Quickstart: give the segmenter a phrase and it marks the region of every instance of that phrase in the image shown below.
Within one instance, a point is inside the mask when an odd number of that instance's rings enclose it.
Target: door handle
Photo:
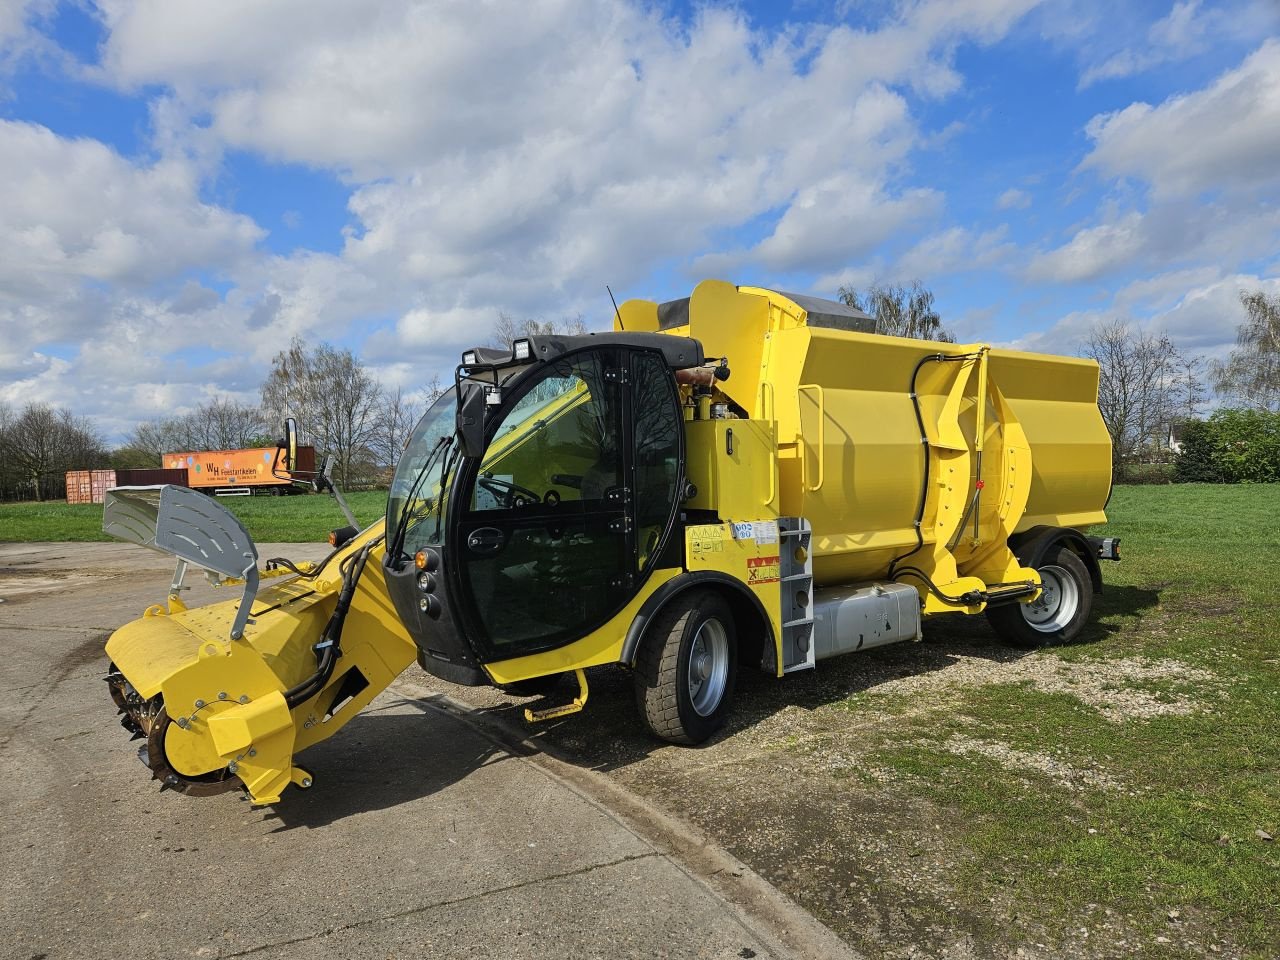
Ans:
[[[503,534],[499,529],[490,527],[482,527],[471,532],[467,539],[468,548],[474,553],[488,555],[498,552],[504,544]]]

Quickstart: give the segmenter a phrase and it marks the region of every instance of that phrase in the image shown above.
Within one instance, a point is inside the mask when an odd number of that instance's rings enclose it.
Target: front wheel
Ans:
[[[987,608],[986,615],[998,636],[1011,645],[1026,649],[1065,644],[1075,640],[1089,619],[1093,598],[1093,585],[1088,569],[1078,556],[1066,546],[1059,546],[1049,552],[1037,568],[1042,580],[1041,596],[1029,603],[1013,603]]]
[[[634,675],[637,705],[648,727],[657,736],[673,743],[698,744],[708,739],[724,724],[736,679],[737,647],[732,612],[724,599],[712,591],[698,590],[683,594],[670,602],[653,622],[641,646]]]

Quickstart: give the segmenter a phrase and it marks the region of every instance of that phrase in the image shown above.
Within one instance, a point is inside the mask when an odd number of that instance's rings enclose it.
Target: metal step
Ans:
[[[816,664],[813,622],[812,530],[807,520],[798,517],[781,517],[778,521],[779,537],[783,672],[788,673],[813,668]]]

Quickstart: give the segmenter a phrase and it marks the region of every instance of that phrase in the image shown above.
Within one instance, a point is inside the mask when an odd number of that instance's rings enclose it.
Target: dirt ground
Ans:
[[[1047,929],[1017,912],[1014,898],[977,901],[961,885],[972,854],[953,840],[955,814],[923,798],[891,772],[877,769],[867,756],[911,710],[931,709],[951,689],[1020,682],[1048,692],[1069,693],[1114,722],[1197,708],[1187,696],[1154,694],[1144,686],[1156,679],[1209,685],[1213,678],[1176,661],[1123,661],[1109,664],[1069,663],[1049,653],[1013,651],[994,642],[982,621],[951,624],[923,643],[895,646],[819,663],[817,671],[776,680],[748,670],[740,672],[733,716],[723,734],[696,750],[657,743],[643,730],[633,704],[631,674],[617,666],[589,671],[590,698],[585,714],[530,727],[521,712],[533,702],[489,688],[458,688],[411,669],[406,677],[491,714],[565,760],[603,772],[703,830],[871,958],[1121,958],[1152,946],[1122,916],[1094,903],[1064,931]],[[952,735],[939,744],[955,754],[985,756],[1016,772],[1034,772],[1073,789],[1125,790],[1101,771],[991,741]],[[1205,955],[1232,956],[1235,951],[1227,945],[1208,947]],[[864,692],[879,695],[850,706],[849,697]],[[574,684],[564,681],[559,699],[569,698]],[[1201,954],[1188,941],[1179,956]]]

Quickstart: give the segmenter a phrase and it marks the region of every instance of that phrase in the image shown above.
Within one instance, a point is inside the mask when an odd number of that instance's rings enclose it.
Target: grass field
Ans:
[[[299,495],[287,497],[222,497],[217,500],[237,515],[256,542],[321,542],[333,528],[346,524],[336,502],[328,495]],[[0,503],[0,541],[23,542],[59,541],[109,541],[113,539],[102,532],[102,505],[58,502],[24,503]],[[385,513],[386,491],[371,491],[344,495],[361,525],[371,522]]]
[[[1114,954],[1280,956],[1280,851],[1270,837],[1280,837],[1280,598],[1272,581],[1280,555],[1280,485],[1119,487],[1111,501],[1108,532],[1123,537],[1124,562],[1104,565],[1107,589],[1098,599],[1099,627],[1083,643],[1051,652],[1063,677],[1076,676],[1082,690],[1030,682],[978,684],[953,692],[922,712],[895,695],[858,694],[849,706],[898,709],[904,717],[891,738],[869,754],[868,765],[890,772],[889,789],[939,806],[954,825],[961,887],[974,902],[999,902],[1068,938],[1078,928],[1138,935]],[[1109,956],[1105,942],[1079,954]],[[1091,695],[1088,677],[1106,677]]]

